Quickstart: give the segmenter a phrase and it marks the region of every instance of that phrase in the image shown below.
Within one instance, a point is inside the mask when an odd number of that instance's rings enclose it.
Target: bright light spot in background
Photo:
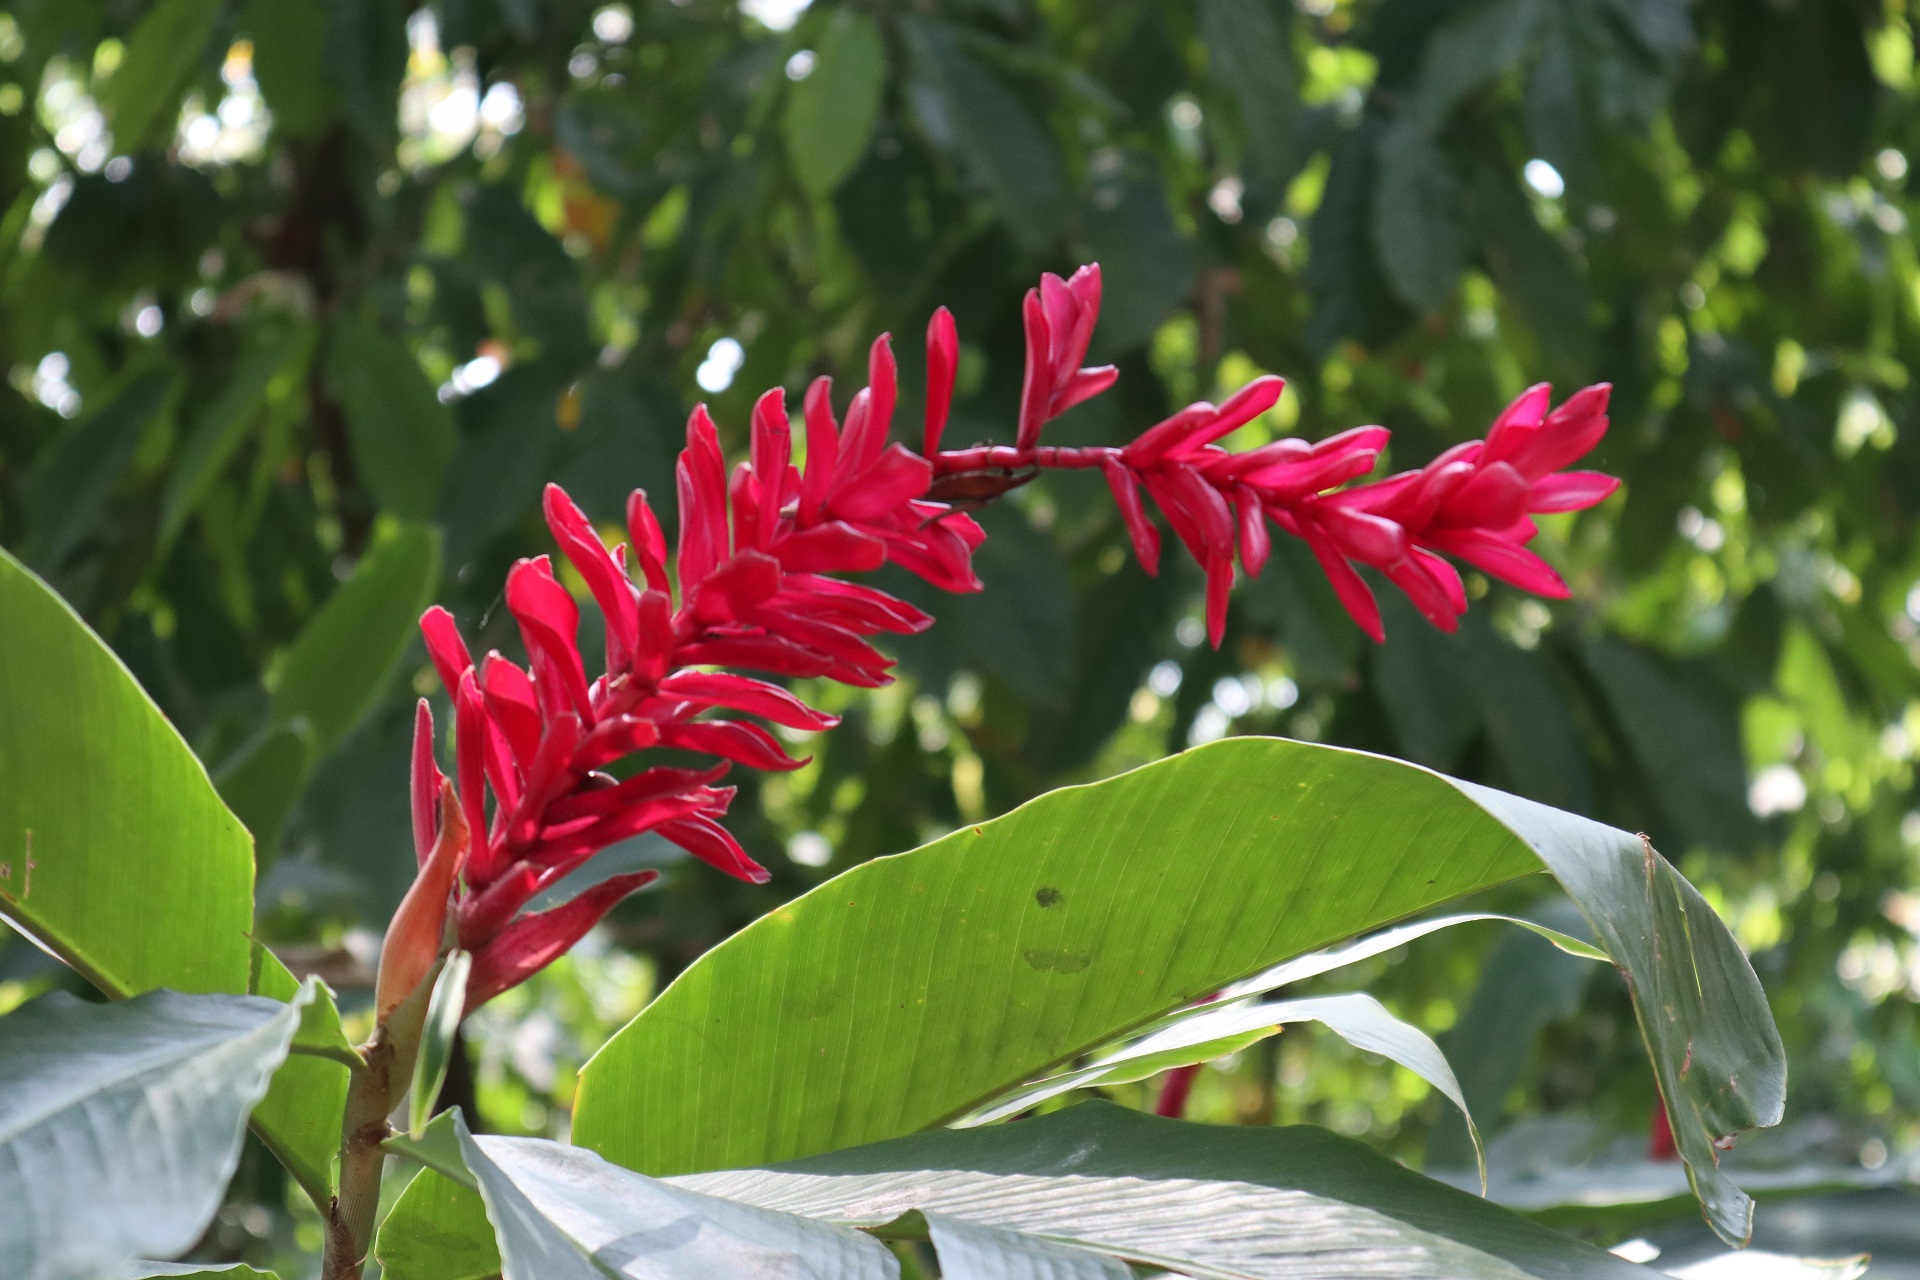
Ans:
[[[717,394],[727,389],[744,363],[744,349],[738,341],[730,337],[723,337],[712,344],[706,358],[696,370],[696,381],[703,390]]]
[[[1176,101],[1170,110],[1170,117],[1174,125],[1181,130],[1186,131],[1198,130],[1202,122],[1202,113],[1198,104],[1191,99],[1183,97]]]
[[[1725,544],[1725,530],[1719,522],[1705,516],[1693,505],[1682,508],[1676,520],[1676,526],[1681,535],[1698,549],[1709,554],[1717,553]]]
[[[798,51],[790,57],[785,66],[785,74],[790,80],[798,82],[810,77],[818,61],[813,50],[803,49]]]
[[[1610,1249],[1613,1254],[1631,1263],[1642,1264],[1650,1263],[1658,1258],[1663,1250],[1643,1238],[1636,1238],[1624,1242]]]
[[[1147,681],[1148,686],[1155,695],[1164,698],[1172,697],[1180,688],[1183,677],[1183,671],[1179,664],[1171,661],[1161,661],[1150,670]]]
[[[1764,818],[1778,814],[1798,812],[1808,799],[1806,785],[1796,769],[1786,764],[1776,764],[1760,771],[1750,783],[1748,799],[1750,809],[1756,816]]]
[[[1196,746],[1218,740],[1226,735],[1230,723],[1227,713],[1216,705],[1209,703],[1197,713],[1188,734],[1189,744]]]
[[[599,69],[599,61],[592,52],[581,50],[572,55],[567,63],[569,74],[576,79],[588,79]]]
[[[33,372],[31,385],[34,396],[44,405],[58,412],[62,417],[73,418],[81,408],[81,398],[67,382],[70,371],[70,362],[64,353],[56,351],[43,356]]]
[[[1551,164],[1544,159],[1536,158],[1528,161],[1523,170],[1524,179],[1537,193],[1549,199],[1557,199],[1564,193],[1565,187],[1563,178]]]
[[[1212,692],[1213,702],[1228,718],[1237,718],[1246,714],[1253,709],[1254,703],[1246,688],[1238,678],[1224,677],[1215,682]]]
[[[595,13],[592,20],[592,28],[597,38],[610,44],[622,43],[631,37],[634,27],[634,23],[631,11],[626,4],[607,5]]]
[[[1904,178],[1908,171],[1908,160],[1902,152],[1891,147],[1882,150],[1876,155],[1875,166],[1880,175],[1888,181],[1898,181]]]
[[[463,47],[442,53],[437,22],[431,11],[420,9],[409,18],[407,28],[411,50],[397,114],[402,137],[398,151],[402,166],[412,170],[447,162],[471,146],[478,157],[487,160],[498,152],[505,138],[517,134],[524,125],[524,109],[517,88],[504,81],[488,86],[483,94],[473,49]]]
[[[1265,691],[1266,702],[1277,710],[1288,710],[1297,703],[1299,698],[1299,690],[1297,684],[1290,678],[1283,676],[1276,676],[1267,681]]]
[[[833,852],[830,842],[818,832],[806,831],[794,835],[789,842],[787,852],[791,860],[800,865],[810,867],[823,867],[831,861]]]
[[[1206,638],[1206,626],[1199,618],[1190,616],[1181,619],[1176,625],[1175,636],[1178,643],[1184,647],[1193,648]]]
[[[109,182],[117,184],[126,180],[132,174],[132,162],[130,158],[125,156],[118,156],[109,160],[103,170],[103,174]]]
[[[134,316],[133,326],[137,334],[144,338],[152,338],[160,332],[164,323],[163,313],[158,306],[151,303],[140,308]]]
[[[504,368],[504,363],[498,356],[488,353],[479,355],[472,360],[455,368],[448,382],[439,389],[439,398],[444,402],[450,402],[490,385],[498,379]]]
[[[221,67],[221,77],[228,90],[210,113],[199,93],[187,96],[176,131],[176,141],[181,158],[193,165],[218,166],[257,159],[264,153],[273,120],[252,71],[252,43],[242,40],[231,45]]]
[[[1211,188],[1207,200],[1210,209],[1224,222],[1230,225],[1239,223],[1243,217],[1242,200],[1244,193],[1244,182],[1236,176],[1229,176],[1221,179]]]
[[[743,14],[756,20],[771,31],[784,31],[790,29],[809,6],[811,0],[742,0],[740,7]]]

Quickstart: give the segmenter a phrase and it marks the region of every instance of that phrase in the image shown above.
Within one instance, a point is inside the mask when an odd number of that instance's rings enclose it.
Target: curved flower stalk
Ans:
[[[1113,385],[1116,369],[1083,367],[1100,306],[1100,270],[1087,265],[1066,280],[1049,274],[1025,298],[1026,368],[1014,445],[941,450],[959,360],[955,323],[943,307],[930,322],[922,454],[891,441],[898,380],[888,337],[871,346],[868,382],[837,420],[825,377],[808,387],[801,410],[805,463],[798,466],[784,392],[769,390],[753,408],[749,455],[728,472],[716,429],[704,406],[693,411],[676,475],[680,526],[673,554],[645,493],[636,490],[626,509],[626,541],[611,548],[562,490],[549,485],[543,507],[552,536],[605,618],[604,667],[591,680],[577,645],[579,606],[545,555],[514,564],[504,594],[528,655],[524,667],[493,651],[476,662],[446,610],[434,607],[421,618],[430,656],[455,705],[454,777],[441,774],[428,704],[418,706],[412,773],[413,826],[420,873],[390,925],[379,974],[376,1030],[348,1092],[339,1195],[330,1215],[325,1275],[344,1278],[364,1256],[378,1202],[380,1143],[417,1048],[428,991],[453,948],[472,955],[464,1008],[470,1011],[546,966],[655,872],[615,875],[553,908],[527,908],[608,845],[651,831],[734,877],[760,883],[768,876],[722,824],[735,790],[718,784],[731,766],[781,771],[802,766],[757,719],[800,732],[828,729],[837,722],[764,677],[824,677],[869,688],[888,683],[891,663],[871,639],[923,630],[933,619],[910,604],[846,577],[892,563],[949,592],[979,590],[970,559],[986,535],[966,512],[1053,468],[1099,469],[1108,482],[1142,565],[1157,573],[1162,539],[1144,498],[1206,571],[1208,632],[1219,645],[1236,567],[1257,575],[1271,553],[1271,526],[1307,542],[1353,619],[1376,640],[1384,635],[1376,603],[1355,565],[1373,566],[1406,593],[1434,625],[1453,630],[1468,601],[1450,555],[1535,594],[1566,596],[1562,579],[1528,549],[1536,514],[1592,507],[1618,487],[1611,476],[1566,470],[1605,434],[1608,387],[1588,387],[1554,410],[1545,385],[1523,392],[1480,440],[1453,448],[1422,469],[1365,484],[1389,438],[1385,427],[1361,427],[1316,443],[1289,438],[1235,454],[1218,442],[1272,407],[1285,384],[1263,376],[1218,405],[1191,404],[1124,447],[1056,448],[1039,443],[1046,423]],[[660,748],[705,761],[646,762]],[[636,755],[642,767],[609,770]]]
[[[969,561],[985,534],[961,507],[989,500],[1045,468],[1098,468],[1109,482],[1142,565],[1157,573],[1162,546],[1142,492],[1206,571],[1208,631],[1218,645],[1236,567],[1258,574],[1271,552],[1271,525],[1308,543],[1355,622],[1377,639],[1383,635],[1377,604],[1355,565],[1378,568],[1440,628],[1453,630],[1468,601],[1449,554],[1538,595],[1565,596],[1565,583],[1525,545],[1537,532],[1532,515],[1591,507],[1618,486],[1610,476],[1563,470],[1605,434],[1607,387],[1590,387],[1551,411],[1545,385],[1527,390],[1496,420],[1486,440],[1457,446],[1420,470],[1343,488],[1373,470],[1390,433],[1367,426],[1315,443],[1290,438],[1236,454],[1217,443],[1276,403],[1282,379],[1260,377],[1219,405],[1191,404],[1122,448],[1051,448],[1038,443],[1046,422],[1112,385],[1115,369],[1082,367],[1100,304],[1100,271],[1088,265],[1066,280],[1048,274],[1026,299],[1027,365],[1015,445],[941,451],[959,353],[954,323],[943,307],[929,326],[924,456],[890,440],[898,387],[889,338],[872,344],[868,382],[837,421],[824,377],[804,397],[805,466],[797,465],[784,392],[769,390],[754,407],[748,456],[728,473],[715,427],[704,406],[694,410],[676,475],[681,523],[674,557],[644,492],[629,500],[626,542],[610,549],[564,491],[548,486],[544,512],[555,540],[605,616],[605,669],[590,680],[576,644],[579,607],[545,555],[514,565],[504,594],[529,656],[524,668],[495,652],[476,662],[443,608],[422,618],[430,654],[456,705],[456,777],[447,783],[432,757],[432,724],[423,702],[417,727],[413,807],[423,878],[449,885],[450,927],[423,911],[409,945],[431,958],[443,944],[473,953],[469,1010],[544,967],[654,872],[614,876],[559,907],[526,913],[530,902],[605,847],[650,830],[741,880],[767,878],[722,824],[734,788],[717,785],[730,765],[780,771],[800,766],[753,716],[793,730],[822,731],[837,722],[763,677],[828,677],[860,687],[887,683],[891,661],[869,642],[874,635],[919,632],[932,618],[907,603],[843,576],[894,563],[949,592],[979,589]],[[660,747],[711,758],[705,767],[653,765],[616,780],[609,765]],[[451,841],[435,809],[456,806],[465,840]]]

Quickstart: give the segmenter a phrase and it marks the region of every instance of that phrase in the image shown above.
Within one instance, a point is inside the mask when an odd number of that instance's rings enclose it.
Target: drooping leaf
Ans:
[[[1712,1171],[1714,1137],[1779,1119],[1784,1060],[1758,981],[1710,908],[1640,839],[1593,822],[1375,756],[1281,740],[1232,738],[1093,785],[1056,792],[908,854],[862,865],[774,912],[701,957],[584,1069],[573,1129],[578,1141],[630,1166],[666,1174],[795,1156],[916,1130],[966,1113],[998,1093],[1263,968],[1547,865],[1593,922],[1607,951],[1630,974],[1686,1153],[1717,1229],[1740,1238],[1749,1224],[1746,1198]]]
[[[310,991],[292,1005],[246,996],[192,996],[160,990],[112,1005],[88,1004],[62,992],[44,996],[0,1020],[0,1204],[0,1271],[19,1280],[91,1280],[129,1270],[140,1255],[174,1255],[192,1246],[212,1219],[239,1159],[246,1115],[286,1054]]]
[[[1145,1037],[1119,1050],[1101,1056],[1085,1068],[1037,1082],[961,1123],[970,1126],[1018,1114],[1044,1100],[1075,1089],[1142,1079],[1164,1070],[1211,1060],[1297,1022],[1319,1022],[1357,1048],[1377,1053],[1410,1070],[1448,1097],[1464,1116],[1484,1178],[1485,1167],[1476,1126],[1458,1081],[1440,1048],[1423,1031],[1393,1016],[1374,998],[1361,992],[1320,997],[1218,1007],[1198,1006],[1164,1022]]]
[[[0,913],[112,996],[124,997],[162,985],[190,992],[245,991],[253,914],[251,846],[246,831],[221,802],[201,763],[116,656],[54,592],[5,552],[0,553],[0,745]]]
[[[1443,154],[1418,121],[1406,120],[1394,124],[1379,135],[1373,213],[1375,247],[1396,292],[1410,304],[1430,311],[1444,302],[1466,260],[1468,242],[1453,212],[1457,189]]]
[[[1300,1280],[1328,1276],[1453,1280],[1515,1280],[1530,1276],[1563,1280],[1628,1280],[1655,1274],[1456,1189],[1413,1173],[1353,1141],[1308,1125],[1274,1128],[1212,1126],[1157,1119],[1100,1101],[1014,1124],[921,1134],[768,1168],[689,1176],[672,1183],[718,1196],[838,1223],[879,1227],[916,1211],[1221,1280]]]
[[[433,515],[447,465],[456,450],[454,422],[406,344],[354,319],[343,319],[333,330],[329,382],[344,407],[355,461],[365,484],[386,511],[405,519],[425,519]]]
[[[126,1280],[280,1280],[276,1272],[260,1270],[243,1263],[213,1264],[140,1262],[129,1275]]]
[[[438,533],[427,527],[409,524],[390,527],[363,557],[353,573],[312,618],[286,654],[278,671],[274,710],[278,723],[304,720],[312,729],[319,752],[331,747],[378,701],[408,645],[413,642],[415,621],[432,598],[439,571]]]
[[[851,1229],[708,1196],[621,1169],[586,1151],[536,1139],[474,1138],[456,1123],[463,1155],[494,1225],[501,1252],[503,1280],[605,1280],[610,1275],[662,1280],[678,1277],[778,1274],[831,1276],[843,1280],[895,1280],[898,1266],[880,1243]]]
[[[1015,240],[1032,249],[1046,244],[1062,216],[1067,188],[1058,146],[1017,95],[962,47],[953,28],[936,20],[908,19],[902,23],[914,52],[919,93],[916,100],[925,127],[937,137],[944,134],[965,161],[970,172],[991,195]]]
[[[148,10],[127,40],[125,58],[108,83],[101,100],[117,146],[123,153],[141,150],[175,122],[180,98],[195,62],[206,55],[213,28],[223,6],[220,0],[163,0]]]
[[[877,119],[886,77],[885,47],[871,19],[853,10],[834,11],[820,40],[812,73],[791,87],[783,122],[788,150],[800,183],[817,198],[827,197],[851,173],[867,149]]]

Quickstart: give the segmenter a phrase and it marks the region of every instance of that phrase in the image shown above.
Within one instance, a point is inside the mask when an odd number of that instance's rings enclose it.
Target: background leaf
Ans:
[[[328,380],[345,407],[354,456],[364,480],[386,510],[404,518],[424,519],[433,513],[446,467],[455,452],[456,436],[451,418],[407,346],[359,321],[345,318],[334,327]]]
[[[850,10],[835,10],[828,19],[817,48],[813,71],[790,88],[784,121],[787,146],[801,184],[816,197],[825,198],[853,171],[868,147],[878,115],[886,77],[885,46],[870,18]]]

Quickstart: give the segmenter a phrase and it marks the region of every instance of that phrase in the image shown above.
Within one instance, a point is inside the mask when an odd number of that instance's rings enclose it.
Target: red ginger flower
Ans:
[[[448,612],[435,606],[421,620],[430,656],[455,701],[457,814],[468,835],[451,905],[457,942],[474,955],[467,1005],[470,1010],[552,962],[627,894],[656,878],[651,870],[616,876],[553,909],[523,914],[526,904],[607,846],[652,831],[729,874],[758,883],[768,878],[720,822],[735,791],[714,785],[732,763],[773,771],[799,767],[767,730],[739,714],[810,732],[838,723],[778,685],[745,675],[694,669],[721,665],[783,676],[826,676],[863,687],[885,684],[892,661],[868,643],[872,635],[921,631],[932,618],[884,592],[827,575],[874,569],[890,560],[947,590],[977,590],[969,557],[984,535],[969,517],[923,498],[933,474],[927,460],[888,440],[896,396],[895,365],[885,337],[872,347],[870,385],[853,396],[843,429],[833,416],[828,379],[817,380],[806,396],[807,464],[795,468],[782,392],[768,392],[754,410],[750,458],[728,477],[714,425],[703,406],[694,411],[676,474],[680,511],[677,602],[665,537],[643,491],[629,499],[627,543],[610,550],[563,490],[549,485],[544,504],[548,527],[606,619],[605,670],[590,681],[576,643],[579,608],[545,556],[518,562],[509,573],[505,599],[529,655],[526,669],[495,652],[476,665]],[[432,755],[432,726],[423,703],[415,734],[415,834],[425,878],[447,824],[434,819],[434,801],[445,785]],[[659,746],[717,758],[710,768],[649,767],[619,781],[603,770],[616,760]]]
[[[1206,572],[1209,635],[1219,644],[1236,563],[1256,575],[1270,556],[1269,521],[1308,543],[1349,613],[1376,640],[1383,635],[1376,603],[1353,563],[1377,567],[1438,626],[1452,631],[1468,602],[1450,554],[1538,595],[1565,596],[1562,580],[1523,545],[1537,533],[1531,515],[1594,506],[1618,485],[1604,474],[1562,471],[1605,434],[1607,387],[1589,387],[1549,414],[1547,387],[1530,388],[1497,419],[1486,440],[1457,446],[1421,470],[1343,489],[1373,470],[1389,432],[1365,426],[1314,444],[1293,438],[1234,454],[1216,442],[1273,407],[1284,382],[1259,378],[1219,405],[1191,404],[1123,448],[1054,449],[1037,443],[1043,424],[1113,384],[1113,367],[1081,368],[1099,310],[1100,269],[1090,264],[1065,281],[1049,273],[1025,301],[1027,364],[1015,445],[939,452],[959,358],[954,322],[943,307],[929,325],[924,457],[888,440],[898,393],[888,337],[870,348],[869,381],[836,422],[825,377],[805,394],[806,467],[796,467],[783,391],[768,391],[754,408],[749,456],[729,473],[705,406],[695,409],[676,474],[681,521],[673,575],[665,535],[642,491],[628,501],[627,543],[611,549],[558,487],[546,489],[546,522],[606,619],[605,671],[590,681],[576,643],[579,608],[544,556],[515,564],[505,594],[529,656],[526,669],[493,652],[476,666],[445,609],[422,617],[429,652],[456,706],[456,782],[449,786],[433,759],[431,721],[423,702],[415,729],[414,830],[423,870],[390,934],[380,1000],[397,1004],[431,967],[450,913],[457,943],[474,954],[467,1005],[470,1010],[551,962],[654,871],[615,876],[558,907],[524,914],[525,905],[607,846],[650,830],[742,880],[768,878],[721,824],[734,790],[714,785],[732,763],[769,771],[799,767],[768,731],[741,714],[807,732],[836,723],[776,684],[710,666],[879,686],[892,664],[868,639],[923,630],[932,618],[881,590],[833,577],[893,563],[950,592],[979,590],[969,559],[985,535],[970,517],[935,496],[987,501],[1047,467],[1101,469],[1144,567],[1157,573],[1161,540],[1140,496],[1143,489]],[[664,746],[715,758],[710,768],[651,766],[618,781],[604,767],[635,753]]]

